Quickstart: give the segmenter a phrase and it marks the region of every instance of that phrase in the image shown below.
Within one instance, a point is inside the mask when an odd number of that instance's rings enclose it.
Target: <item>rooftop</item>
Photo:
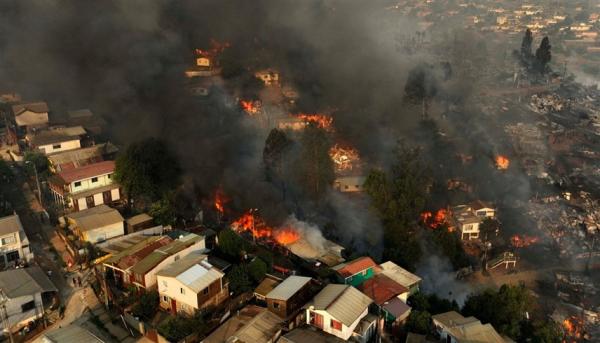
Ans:
[[[234,336],[236,332],[242,328],[254,318],[261,313],[267,311],[265,308],[262,308],[255,305],[247,305],[234,314],[207,337],[202,341],[205,343],[225,343],[230,337]]]
[[[305,306],[305,308],[313,308],[316,310],[323,310],[328,312],[331,316],[340,321],[347,326],[352,325],[369,306],[372,302],[371,299],[352,286],[336,284],[329,284],[308,303]]]
[[[226,340],[229,343],[270,343],[274,341],[274,339],[282,329],[282,319],[270,311],[262,311]]]
[[[281,280],[272,276],[268,275],[267,275],[254,290],[254,293],[260,296],[266,297],[275,287],[281,283]]]
[[[416,275],[411,273],[403,268],[390,261],[380,264],[381,272],[383,274],[405,287],[410,288],[421,281],[421,278]]]
[[[491,324],[482,324],[476,317],[464,317],[460,314],[454,311],[448,312],[432,316],[432,319],[443,325],[445,330],[449,332],[451,336],[455,337],[458,341],[473,342],[500,343],[504,343],[506,342],[496,331]]]
[[[21,231],[23,230],[23,227],[19,217],[16,213],[12,215],[1,218],[0,219],[0,235],[4,235]]]
[[[127,219],[126,221],[128,225],[133,226],[147,222],[152,220],[153,218],[149,215],[145,213],[141,213],[141,214],[136,215]]]
[[[207,287],[213,282],[222,278],[224,274],[216,268],[206,261],[207,255],[202,254],[200,251],[195,251],[172,263],[157,273],[157,276],[169,277],[173,277],[193,291],[197,293]]]
[[[117,152],[118,148],[110,143],[103,143],[88,147],[54,153],[47,155],[48,159],[56,169],[59,172],[63,170],[72,169],[103,161],[103,155]]]
[[[79,168],[63,171],[57,174],[61,180],[68,184],[73,182],[82,180],[98,176],[109,174],[114,172],[115,166],[115,161],[104,161],[96,163],[87,165]]]
[[[43,130],[36,131],[35,133],[27,134],[26,138],[32,145],[36,146],[49,145],[47,144],[59,143],[74,140],[79,140],[81,135],[82,136],[86,134],[85,128],[79,126],[72,127],[65,127],[51,128]]]
[[[33,342],[46,343],[59,343],[66,342],[89,343],[104,343],[105,341],[101,339],[94,335],[89,331],[76,324],[73,323],[66,326],[58,328],[43,334],[42,338]]]
[[[267,298],[286,301],[299,291],[312,280],[310,277],[297,276],[293,275],[290,276],[277,286],[273,290],[267,294]]]
[[[332,268],[339,274],[344,277],[348,277],[354,275],[363,271],[370,268],[377,266],[377,265],[370,257],[364,256],[366,257],[361,257],[354,260],[340,264]]]
[[[18,297],[46,292],[58,291],[40,267],[35,266],[33,267],[16,269],[0,272],[0,287],[5,293],[8,298],[13,299]]]
[[[43,102],[39,101],[41,102],[36,102],[26,103],[14,105],[12,106],[13,112],[16,115],[28,110],[29,111],[37,113],[42,113],[50,111],[46,102]]]
[[[131,271],[137,274],[143,275],[157,266],[157,265],[168,257],[178,253],[183,250],[202,240],[204,237],[193,234],[186,236],[187,239],[183,240],[178,239],[169,243],[168,244],[157,249],[141,260],[132,267]]]
[[[278,342],[285,343],[342,343],[347,341],[332,335],[325,333],[322,331],[318,331],[310,327],[301,327],[293,330],[286,334],[282,336]]]
[[[103,205],[96,206],[91,208],[69,214],[67,216],[70,220],[74,221],[77,227],[81,231],[88,231],[93,230],[121,222],[123,222],[123,218],[119,212],[119,211],[103,204]]]
[[[408,288],[402,285],[383,274],[377,274],[372,278],[364,282],[359,288],[363,293],[371,298],[377,305],[383,305],[387,301],[401,294],[409,292]]]
[[[410,306],[409,306],[400,299],[396,297],[395,297],[390,300],[383,303],[382,306],[385,310],[396,318],[401,318],[411,310]]]

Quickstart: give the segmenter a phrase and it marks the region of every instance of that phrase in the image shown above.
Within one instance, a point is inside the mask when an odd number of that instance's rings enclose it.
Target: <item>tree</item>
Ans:
[[[433,237],[433,241],[440,249],[449,259],[454,269],[459,269],[465,267],[469,265],[469,260],[462,246],[462,243],[458,235],[448,231],[447,227],[443,225],[437,229],[432,233]]]
[[[270,132],[265,142],[265,145],[263,151],[263,162],[265,166],[268,178],[272,178],[275,176],[281,178],[282,174],[282,165],[284,156],[286,152],[292,144],[292,142],[287,136],[284,131],[274,128]]]
[[[500,229],[500,223],[497,219],[491,218],[487,218],[485,219],[484,219],[480,226],[480,230],[481,236],[484,242],[488,241],[497,236],[498,236]]]
[[[173,201],[171,195],[166,195],[161,199],[151,204],[150,208],[148,212],[153,219],[156,224],[161,225],[173,225],[176,220],[176,216]]]
[[[423,117],[427,117],[428,106],[430,99],[434,97],[437,93],[437,88],[435,85],[435,79],[430,71],[432,66],[423,63],[414,67],[409,73],[407,81],[404,90],[404,98],[414,104],[422,104],[423,108]]]
[[[206,329],[206,324],[201,312],[191,317],[186,317],[180,316],[170,317],[160,324],[157,329],[160,334],[171,342],[178,342],[195,332],[203,333]]]
[[[48,168],[49,168],[49,164],[48,160],[45,155],[37,152],[26,152],[23,160],[27,163],[28,162],[33,164],[37,170],[38,176],[41,177],[49,173]],[[26,172],[29,176],[34,176],[34,171],[32,166],[25,164]]]
[[[263,279],[267,271],[267,266],[265,262],[261,259],[260,258],[256,258],[251,262],[249,263],[247,269],[248,269],[248,273],[254,282],[258,283],[259,282]]]
[[[406,328],[407,332],[410,332],[427,335],[430,331],[431,321],[431,314],[426,311],[412,310],[407,320],[405,329]]]
[[[459,307],[455,300],[451,301],[447,299],[441,298],[435,294],[425,294],[422,292],[418,292],[408,297],[407,303],[411,306],[413,310],[422,311],[426,311],[431,314],[435,315],[436,314],[443,313],[451,311],[459,311]]]
[[[124,189],[130,205],[132,200],[145,198],[154,201],[159,200],[165,193],[174,189],[180,184],[181,170],[177,159],[174,155],[168,148],[165,142],[154,138],[149,138],[132,144],[117,158],[114,178],[121,184]]]
[[[303,132],[300,140],[301,146],[300,154],[296,164],[297,174],[299,183],[309,196],[314,200],[319,200],[333,182],[335,176],[333,162],[328,154],[331,147],[331,143],[324,129],[320,128],[311,123]]]
[[[545,73],[547,69],[547,65],[551,59],[551,46],[549,42],[549,38],[547,36],[542,39],[540,46],[536,51],[536,62],[540,73]]]
[[[230,284],[229,289],[235,294],[239,294],[243,293],[252,289],[252,283],[249,277],[247,269],[245,265],[235,265],[229,273],[228,277]]]
[[[156,313],[159,302],[159,294],[155,291],[151,291],[149,292],[145,292],[139,297],[139,301],[135,304],[132,310],[133,316],[139,317],[147,321],[151,321]]]
[[[224,229],[219,232],[218,237],[218,247],[221,252],[228,256],[232,258],[239,259],[240,256],[246,245],[246,242],[234,232],[229,229]]]
[[[518,341],[529,341],[533,343],[559,343],[564,342],[564,332],[561,326],[552,320],[537,320],[532,322],[528,321],[524,322],[521,329],[521,339]]]
[[[526,31],[524,36],[522,40],[520,54],[521,54],[521,58],[525,61],[529,61],[531,59],[532,55],[532,46],[533,38],[531,30],[528,28]]]
[[[527,288],[523,285],[514,286],[508,285],[502,285],[498,291],[488,289],[479,294],[471,294],[467,299],[462,310],[462,314],[466,316],[474,316],[486,323],[491,323],[498,332],[514,339],[520,336],[520,327],[521,323],[525,318],[525,313],[531,311],[532,299]]]

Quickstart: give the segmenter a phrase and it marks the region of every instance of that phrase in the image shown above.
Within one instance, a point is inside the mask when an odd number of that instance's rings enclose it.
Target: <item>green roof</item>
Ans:
[[[152,269],[166,258],[183,250],[202,240],[204,237],[193,234],[189,234],[183,239],[179,239],[172,242],[163,247],[157,249],[153,252],[134,265],[131,270],[134,273],[143,275]]]

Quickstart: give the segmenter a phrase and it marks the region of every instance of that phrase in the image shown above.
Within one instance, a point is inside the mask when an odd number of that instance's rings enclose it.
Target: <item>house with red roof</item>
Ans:
[[[375,268],[377,268],[377,264],[369,257],[365,256],[366,257],[361,257],[354,260],[337,265],[332,268],[336,273],[340,282],[357,287],[367,280],[371,278],[375,275]]]
[[[96,163],[90,164],[77,168],[64,170],[52,176],[48,179],[49,187],[52,192],[56,202],[68,208],[78,211],[104,204],[109,205],[121,199],[120,187],[118,183],[114,182],[113,177],[115,166],[115,161],[104,161]]]
[[[406,303],[409,295],[409,289],[382,273],[379,273],[364,282],[359,288],[364,294],[372,299],[374,303],[379,309],[385,320],[386,324],[396,328],[407,319],[410,313],[411,309]]]

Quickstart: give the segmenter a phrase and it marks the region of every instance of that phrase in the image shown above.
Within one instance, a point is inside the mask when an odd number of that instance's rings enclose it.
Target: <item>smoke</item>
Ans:
[[[422,279],[422,292],[435,294],[442,298],[454,300],[462,307],[468,295],[474,291],[471,285],[456,278],[456,271],[454,271],[448,258],[443,257],[433,254],[429,254],[426,258],[421,260],[417,267],[416,272]]]
[[[326,251],[326,240],[318,226],[310,223],[298,220],[294,215],[290,215],[285,221],[282,227],[291,227],[295,229],[300,235],[303,239],[307,241],[311,247],[318,251],[320,254],[324,254]]]

